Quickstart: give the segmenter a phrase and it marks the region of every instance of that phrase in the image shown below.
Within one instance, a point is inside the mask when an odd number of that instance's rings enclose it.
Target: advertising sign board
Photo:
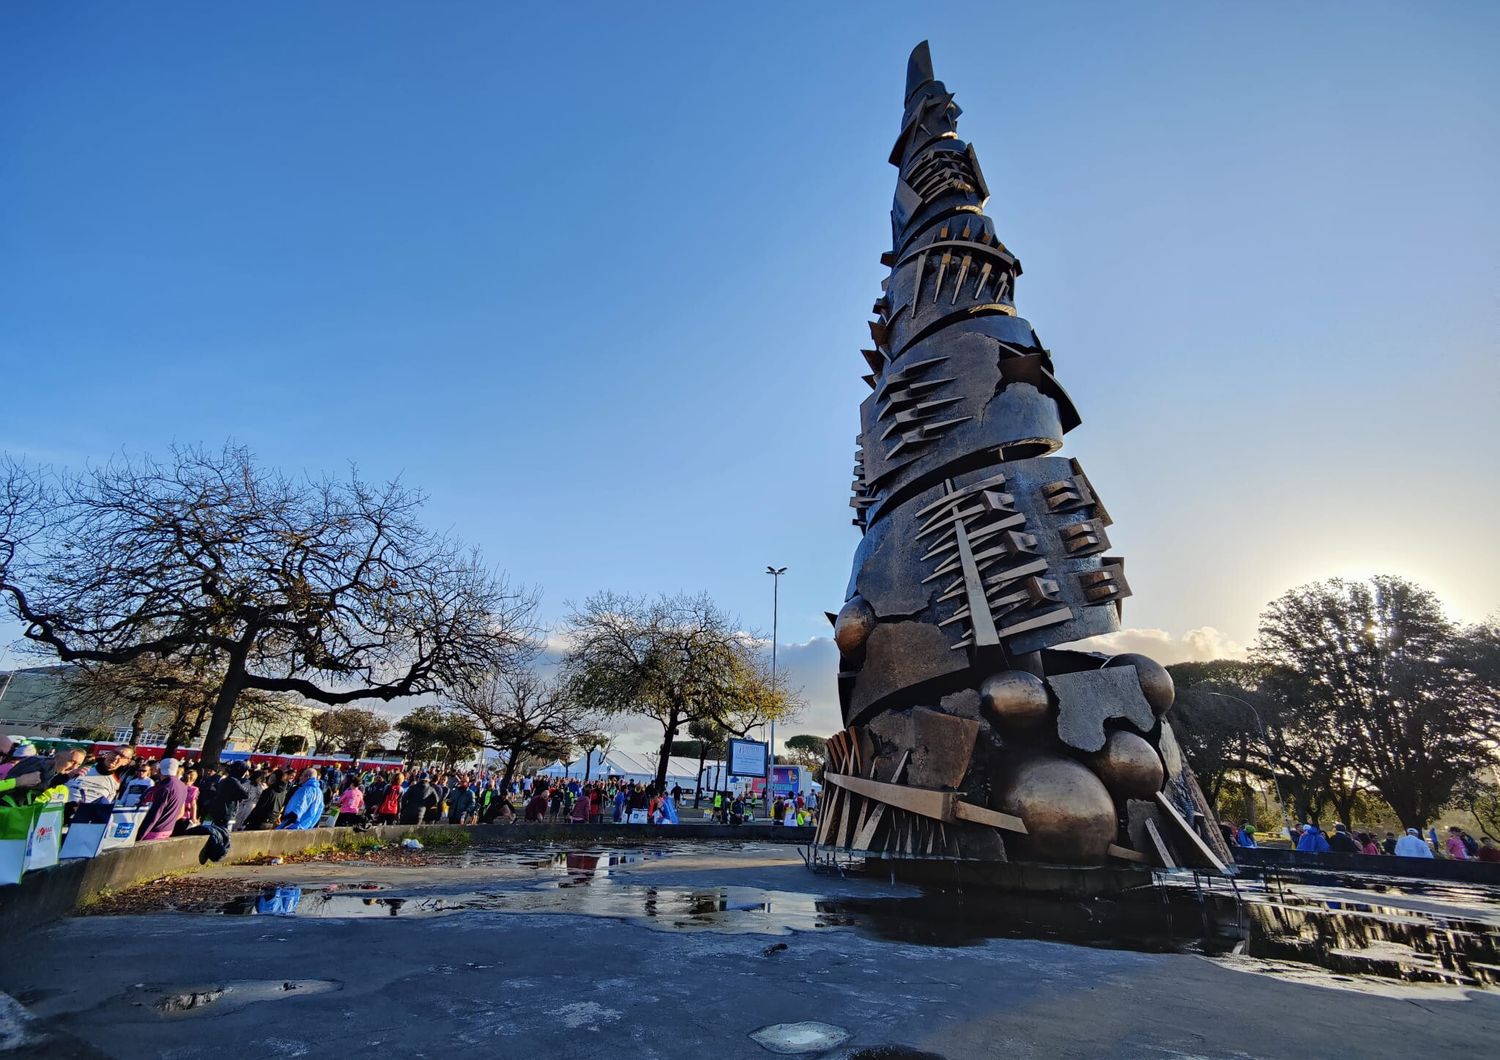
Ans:
[[[728,770],[733,776],[741,778],[759,777],[763,778],[767,775],[768,753],[768,745],[763,742],[739,739],[731,739],[728,743]]]

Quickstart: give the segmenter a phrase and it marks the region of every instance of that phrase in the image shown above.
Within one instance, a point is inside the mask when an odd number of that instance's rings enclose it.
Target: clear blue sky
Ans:
[[[1248,641],[1263,603],[1295,583],[1335,573],[1389,570],[1417,577],[1477,619],[1496,606],[1497,245],[1500,245],[1500,4],[520,4],[499,3],[11,4],[0,11],[0,449],[73,464],[172,442],[247,442],[267,463],[336,471],[348,461],[430,491],[431,515],[546,594],[546,614],[597,590],[709,590],[748,625],[769,628],[770,587],[764,566],[790,567],[783,582],[782,642],[827,637],[824,610],[837,610],[856,538],[846,507],[868,310],[878,291],[894,170],[885,163],[899,121],[906,52],[929,37],[938,72],[965,109],[960,132],[975,144],[993,191],[990,211],[1025,266],[1017,305],[1051,347],[1084,419],[1068,450],[1082,459],[1118,523],[1111,533],[1135,589],[1128,625],[1165,631],[1169,655]],[[1211,626],[1206,646],[1182,650],[1185,631]]]

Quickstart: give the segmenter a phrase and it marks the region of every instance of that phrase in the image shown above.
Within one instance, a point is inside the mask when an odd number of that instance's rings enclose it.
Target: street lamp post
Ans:
[[[779,619],[779,577],[786,572],[787,567],[775,567],[768,565],[765,571],[773,577],[773,623],[771,688],[773,703],[777,688],[777,647]],[[770,723],[769,759],[768,768],[774,766],[775,752],[775,721],[773,717]],[[770,779],[768,775],[766,789],[769,795]]]
[[[1246,708],[1257,723],[1257,727],[1266,746],[1267,755],[1272,767],[1271,774],[1283,818],[1287,817],[1287,808],[1279,784],[1277,773],[1279,762],[1270,745],[1263,719],[1258,709],[1248,701],[1237,696],[1213,691],[1206,691],[1207,695],[1232,701],[1240,704]],[[1242,775],[1246,772],[1242,769]]]

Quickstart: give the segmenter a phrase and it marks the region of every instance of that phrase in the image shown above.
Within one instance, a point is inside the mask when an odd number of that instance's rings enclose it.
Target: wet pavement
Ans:
[[[1116,898],[1072,901],[990,893],[925,891],[875,876],[813,875],[793,847],[751,843],[682,843],[651,847],[472,850],[424,867],[351,862],[215,867],[205,875],[243,881],[243,890],[215,913],[75,918],[28,936],[26,962],[0,961],[0,987],[24,1005],[25,1036],[61,1035],[48,1055],[208,1057],[219,1052],[203,1029],[266,1055],[314,1055],[329,1041],[420,1056],[445,1056],[453,1045],[553,1051],[586,1045],[626,1057],[877,1056],[1408,1056],[1488,1053],[1500,1030],[1500,893],[1483,887],[1338,877],[1296,883],[1274,878],[1227,884],[1163,877]]]

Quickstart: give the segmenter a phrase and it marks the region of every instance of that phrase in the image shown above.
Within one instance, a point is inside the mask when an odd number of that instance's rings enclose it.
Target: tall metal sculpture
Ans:
[[[900,169],[892,211],[893,249],[881,259],[891,269],[870,324],[871,339],[851,502],[862,533],[844,606],[833,619],[842,662],[838,686],[846,729],[830,740],[818,847],[902,857],[1036,862],[1079,866],[1186,863],[1221,869],[1231,856],[1163,716],[1173,702],[1173,682],[1164,667],[1140,655],[1105,656],[1064,646],[1119,629],[1121,602],[1130,593],[1119,558],[1106,556],[1110,518],[1077,460],[1053,455],[1081,419],[1054,375],[1053,358],[1012,302],[1021,267],[983,211],[989,191],[974,149],[957,137],[958,105],[934,74],[926,41],[909,58],[903,121],[889,160]]]

